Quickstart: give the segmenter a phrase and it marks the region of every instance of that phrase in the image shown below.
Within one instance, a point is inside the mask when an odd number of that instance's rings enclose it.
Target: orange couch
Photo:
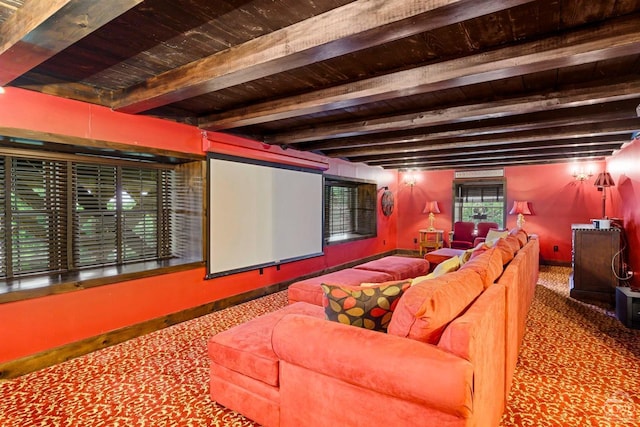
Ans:
[[[534,238],[514,255],[507,257],[496,247],[470,260],[458,271],[414,284],[399,299],[386,334],[325,320],[324,309],[317,305],[299,302],[216,335],[209,340],[211,398],[266,426],[382,426],[392,425],[425,426],[497,426],[504,409],[513,363],[511,359],[517,355],[521,331],[537,278],[538,241]],[[503,272],[503,263],[509,258],[508,265]]]

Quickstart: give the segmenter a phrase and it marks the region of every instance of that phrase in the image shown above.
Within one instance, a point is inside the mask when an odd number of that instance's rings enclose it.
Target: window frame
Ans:
[[[504,229],[506,225],[507,204],[506,191],[507,186],[505,178],[493,178],[481,179],[476,178],[472,179],[455,179],[452,184],[452,229],[454,223],[458,221],[465,221],[474,222],[476,229],[479,222],[497,222],[500,228]],[[486,188],[501,186],[502,208],[501,220],[497,221],[494,221],[495,218],[465,218],[462,212],[464,208],[464,204],[458,206],[458,190],[462,187],[480,187]]]
[[[358,240],[373,238],[377,237],[377,183],[373,181],[345,177],[332,175],[324,175],[323,179],[324,197],[323,205],[324,209],[323,218],[323,239],[325,245],[331,245],[345,243]],[[347,232],[335,233],[331,234],[331,198],[328,193],[332,187],[349,188],[354,190],[351,203],[360,204],[364,203],[368,206],[358,207],[352,206],[348,207],[348,213],[350,217],[351,226]],[[365,199],[358,202],[360,198]]]
[[[187,255],[178,254],[170,258],[161,256],[165,249],[175,247],[175,242],[160,242],[160,235],[165,232],[158,225],[155,257],[131,260],[113,264],[82,267],[77,267],[74,255],[76,237],[72,225],[76,223],[74,202],[78,193],[74,187],[72,194],[66,194],[66,206],[61,208],[67,216],[67,232],[63,244],[70,259],[66,261],[66,269],[44,271],[31,274],[22,274],[0,277],[0,303],[13,301],[98,286],[142,277],[146,277],[194,268],[204,265],[202,246],[197,250],[190,249]],[[118,158],[108,158],[53,152],[45,152],[35,149],[0,148],[0,155],[3,163],[4,175],[0,185],[3,192],[11,185],[11,165],[4,164],[8,159],[17,158],[45,161],[64,162],[67,169],[67,189],[72,189],[73,185],[71,179],[75,173],[75,164],[93,164],[115,166],[119,168],[132,168],[142,170],[158,170],[156,188],[162,188],[171,193],[173,187],[161,183],[167,174],[162,171],[173,171],[186,164],[195,162],[203,164],[203,160],[184,159],[184,163],[173,164],[148,161],[143,162]],[[3,199],[2,220],[3,259],[11,256],[11,237],[11,215],[7,215],[7,208],[10,208],[11,199],[10,194]],[[164,205],[174,194],[162,195],[158,193],[157,220],[165,219],[172,214],[166,212]],[[200,174],[200,204],[204,201],[204,176]],[[193,169],[201,173],[204,169],[199,165],[194,165]],[[194,177],[185,175],[182,179],[194,181]],[[201,213],[196,223],[203,226]],[[189,210],[173,213],[178,216]],[[175,182],[173,186],[182,184]],[[182,238],[173,236],[178,240]]]

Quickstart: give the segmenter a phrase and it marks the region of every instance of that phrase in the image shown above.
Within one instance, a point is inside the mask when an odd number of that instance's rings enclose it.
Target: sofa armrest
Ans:
[[[473,368],[470,362],[434,346],[417,341],[302,315],[293,314],[283,317],[275,327],[272,338],[273,348],[279,359],[306,369],[339,379],[348,383],[383,394],[414,402],[459,416],[468,417],[472,410],[473,384]]]
[[[486,241],[486,237],[477,237],[474,239],[473,246],[474,248],[478,246],[477,245]]]

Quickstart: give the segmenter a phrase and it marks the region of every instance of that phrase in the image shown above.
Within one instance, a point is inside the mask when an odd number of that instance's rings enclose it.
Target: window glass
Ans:
[[[5,255],[11,254],[6,268],[14,275],[35,273],[46,271],[60,271],[66,269],[67,253],[63,241],[67,229],[66,192],[66,162],[60,162],[31,159],[13,158],[10,163],[8,189],[9,199],[9,210],[5,214],[10,215],[11,236],[9,240],[10,250]]]
[[[74,218],[75,216],[75,238],[74,253],[77,267],[82,267],[93,265],[105,265],[117,263],[117,216],[116,167],[112,166],[89,164],[76,164],[76,196]]]
[[[325,207],[324,230],[325,242],[329,243],[364,238],[375,237],[377,233],[376,202],[376,184],[366,183],[335,177],[325,177]]]
[[[477,225],[480,222],[494,222],[498,224],[500,228],[504,228],[505,218],[504,181],[466,181],[462,182],[456,181],[454,184],[454,221],[464,221],[473,222]]]

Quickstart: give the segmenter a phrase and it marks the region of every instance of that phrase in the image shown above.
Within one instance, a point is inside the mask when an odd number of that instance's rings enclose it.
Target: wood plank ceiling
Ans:
[[[636,108],[640,103],[640,0],[242,0],[211,1],[207,0],[0,0],[0,85],[13,86],[106,106],[121,112],[149,115],[196,125],[205,130],[227,132],[270,143],[389,168],[406,169],[464,169],[604,158],[630,141],[640,124]]]

